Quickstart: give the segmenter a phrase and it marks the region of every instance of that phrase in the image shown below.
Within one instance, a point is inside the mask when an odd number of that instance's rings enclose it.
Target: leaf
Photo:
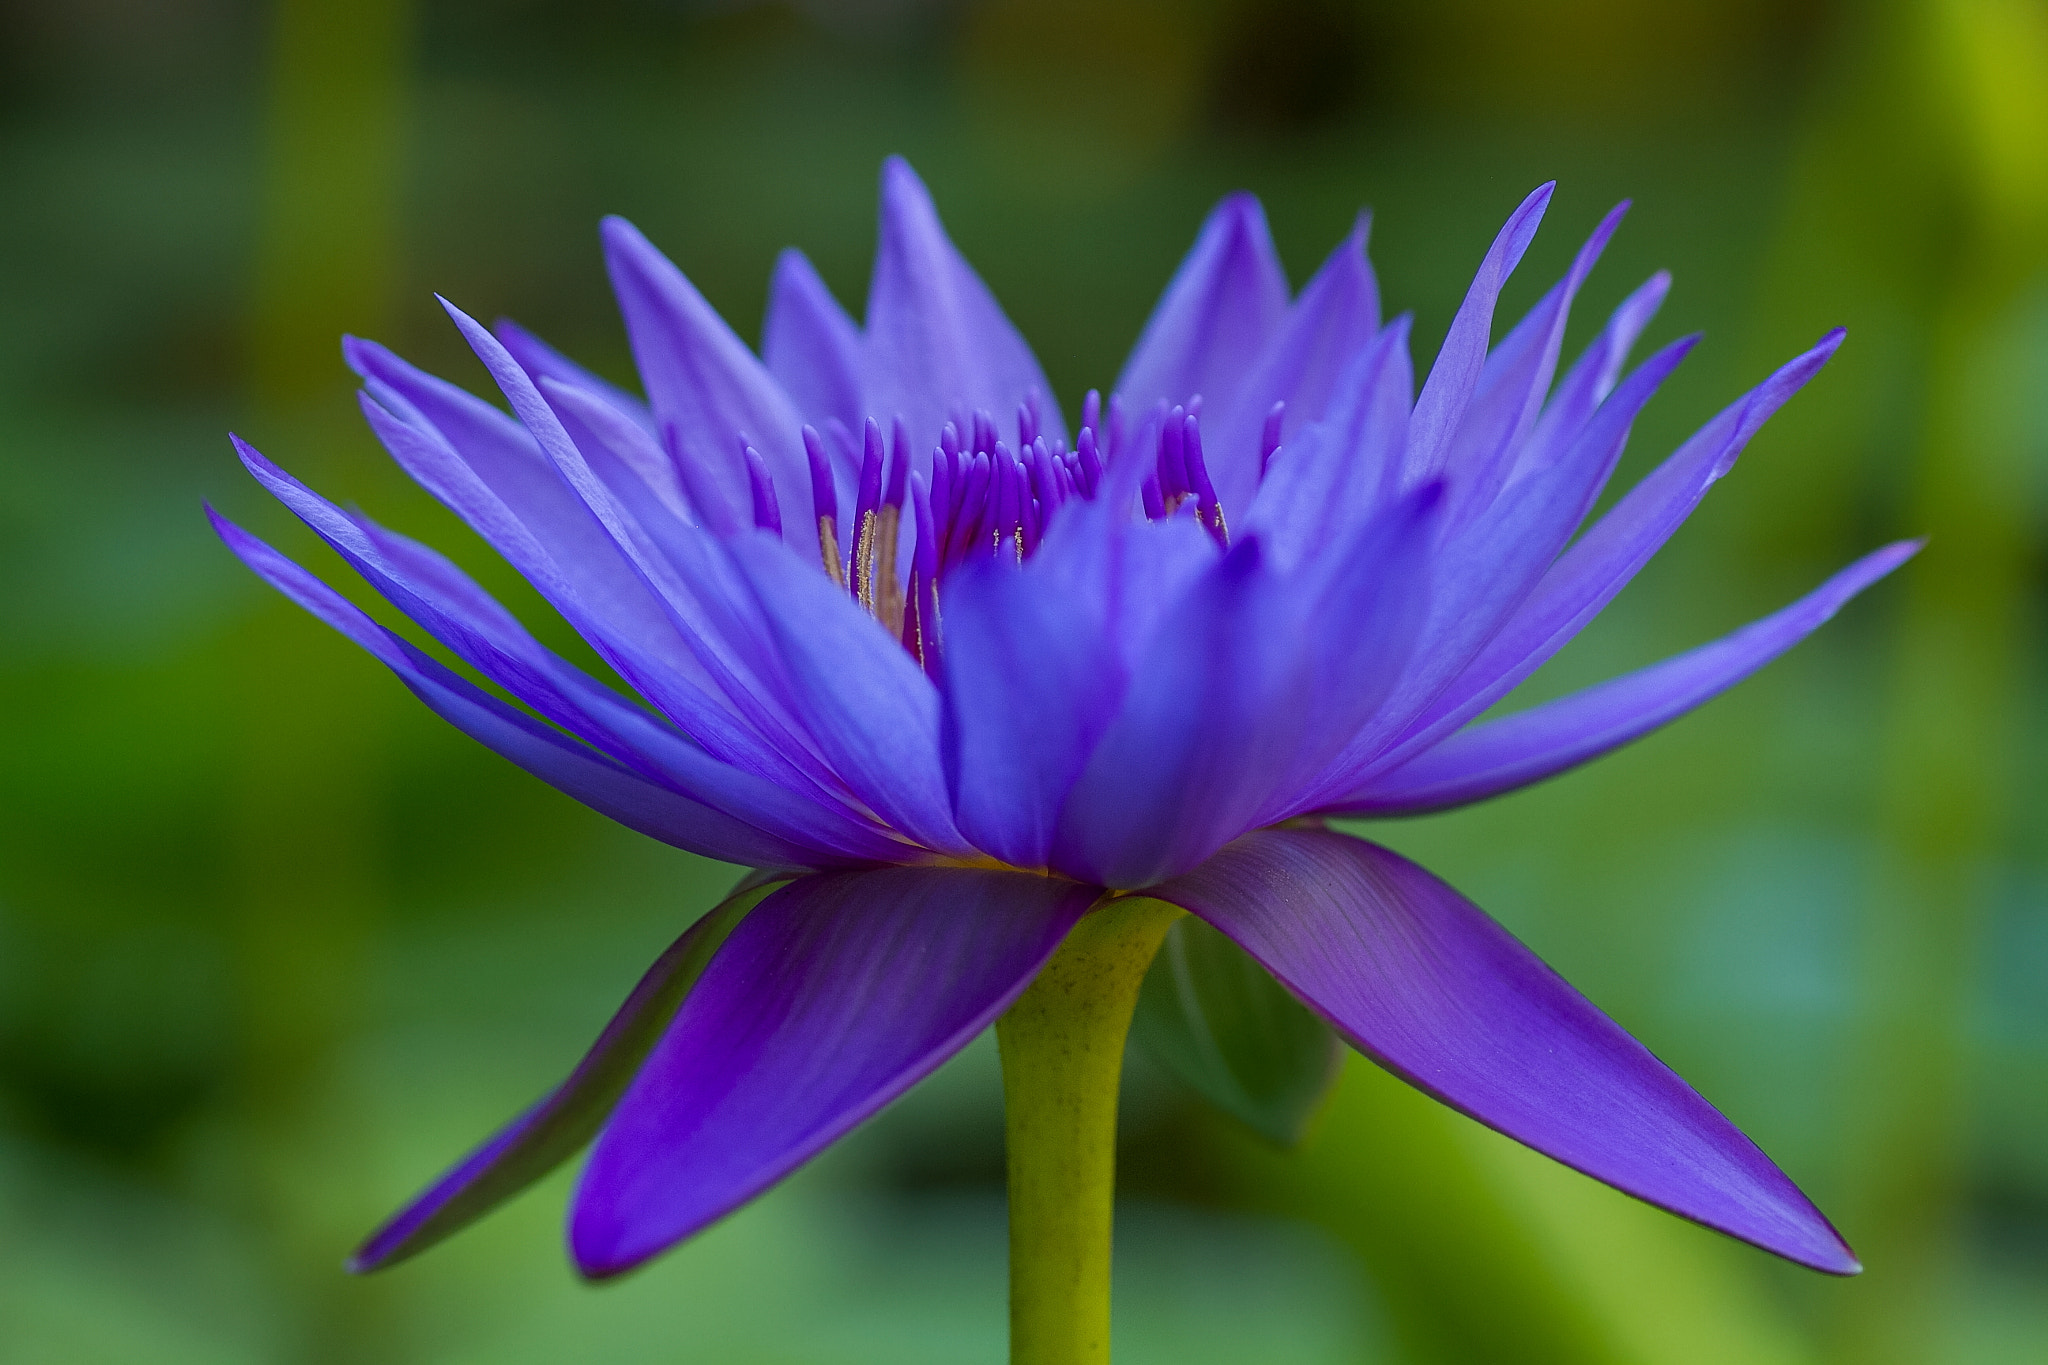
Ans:
[[[1143,983],[1133,1025],[1134,1036],[1153,1058],[1202,1097],[1274,1143],[1288,1147],[1298,1144],[1336,1077],[1341,1048],[1334,1032],[1224,935],[1191,915],[1178,921],[1169,932]]]

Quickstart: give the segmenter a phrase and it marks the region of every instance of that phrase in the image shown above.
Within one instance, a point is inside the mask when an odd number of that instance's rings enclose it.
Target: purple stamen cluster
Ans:
[[[1042,430],[1036,389],[1017,407],[1015,448],[1002,439],[995,419],[984,409],[948,420],[931,454],[929,477],[913,471],[905,418],[896,415],[886,444],[877,419],[867,418],[859,445],[857,493],[847,546],[840,543],[840,501],[828,439],[852,460],[855,439],[843,423],[829,420],[825,434],[807,424],[802,430],[822,567],[834,584],[848,589],[865,610],[892,631],[929,674],[938,675],[939,629],[938,588],[949,573],[976,557],[1012,556],[1020,564],[1036,552],[1057,512],[1072,499],[1093,500],[1102,490],[1106,466],[1123,452],[1126,426],[1122,402],[1112,395],[1106,416],[1099,390],[1088,391],[1074,447]],[[1140,434],[1153,436],[1153,466],[1142,482],[1141,509],[1149,520],[1165,520],[1193,499],[1196,519],[1224,549],[1230,545],[1227,523],[1203,455],[1198,394],[1181,406],[1160,402]],[[772,476],[760,451],[742,442],[756,528],[781,537],[782,521]],[[1276,401],[1266,420],[1261,445],[1261,475],[1277,449],[1285,404]],[[898,564],[907,537],[911,550],[906,574]]]

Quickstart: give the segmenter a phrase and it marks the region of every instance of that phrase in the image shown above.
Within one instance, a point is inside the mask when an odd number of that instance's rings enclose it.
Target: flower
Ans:
[[[603,241],[647,399],[622,393],[508,322],[491,331],[449,306],[514,416],[357,339],[345,343],[367,420],[394,458],[536,586],[646,706],[567,664],[435,551],[328,503],[237,439],[247,468],[427,635],[525,709],[460,676],[216,513],[220,535],[258,574],[369,650],[444,718],[572,797],[664,843],[759,870],[656,963],[573,1074],[371,1237],[352,1264],[374,1269],[446,1236],[595,1138],[570,1217],[571,1250],[586,1275],[617,1274],[703,1228],[779,1180],[958,1051],[1018,997],[1076,923],[1107,896],[1140,890],[1214,925],[1365,1054],[1448,1105],[1623,1191],[1806,1265],[1853,1273],[1850,1249],[1782,1172],[1684,1082],[1449,885],[1385,848],[1324,826],[1326,817],[1438,811],[1540,781],[1635,738],[1711,698],[1799,640],[1918,547],[1892,544],[1732,636],[1557,701],[1474,724],[1586,624],[1672,534],[1762,423],[1834,353],[1837,331],[1724,410],[1580,535],[1638,412],[1694,343],[1682,339],[1625,373],[1625,358],[1669,287],[1661,273],[1625,299],[1584,354],[1554,383],[1568,307],[1623,213],[1616,208],[1528,316],[1489,349],[1496,296],[1537,230],[1551,186],[1522,202],[1488,253],[1417,396],[1404,317],[1382,324],[1363,220],[1292,300],[1256,200],[1234,194],[1213,210],[1105,404],[1090,393],[1073,440],[1032,353],[946,236],[923,184],[895,159],[883,172],[880,241],[864,326],[855,325],[796,251],[780,258],[759,358],[635,228],[608,219]]]

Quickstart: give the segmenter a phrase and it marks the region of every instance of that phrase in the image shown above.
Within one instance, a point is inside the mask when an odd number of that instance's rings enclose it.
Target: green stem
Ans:
[[[1110,1357],[1110,1270],[1116,1110],[1124,1046],[1142,980],[1170,925],[1183,911],[1159,901],[1132,896],[1112,901],[1085,917],[997,1026],[1004,1081],[1009,1205],[1011,1365],[1106,1365]]]

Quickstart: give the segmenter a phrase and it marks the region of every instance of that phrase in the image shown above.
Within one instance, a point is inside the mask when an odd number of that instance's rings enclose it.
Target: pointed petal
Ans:
[[[569,384],[599,396],[650,436],[658,435],[658,427],[645,400],[602,378],[574,361],[511,319],[500,317],[491,330],[536,383],[549,379]]]
[[[1635,342],[1657,313],[1669,291],[1672,277],[1660,270],[1616,307],[1599,337],[1589,345],[1560,382],[1519,455],[1511,482],[1523,480],[1543,471],[1570,450],[1584,424],[1614,388]]]
[[[1015,999],[1098,894],[1093,888],[1019,873],[955,868],[893,868],[808,878],[774,892],[739,924],[713,958],[599,1138],[579,1185],[569,1227],[577,1265],[592,1278],[619,1274],[735,1210],[869,1117],[968,1043]]]
[[[1441,470],[1448,456],[1453,436],[1463,418],[1481,377],[1489,345],[1492,319],[1499,293],[1530,244],[1554,190],[1554,181],[1541,186],[1527,197],[1502,228],[1483,261],[1450,328],[1416,403],[1404,479],[1411,486]]]
[[[1840,345],[1843,335],[1839,328],[1718,415],[1628,493],[1548,569],[1528,597],[1410,729],[1410,735],[1379,764],[1387,769],[1484,711],[1530,675],[1598,614],[1683,523],[1711,486],[1730,471],[1740,453],[1765,420],[1817,373]]]
[[[1333,252],[1295,300],[1237,397],[1226,409],[1206,400],[1202,418],[1204,433],[1216,432],[1208,444],[1209,469],[1222,505],[1233,519],[1249,505],[1260,485],[1259,440],[1267,412],[1275,401],[1286,403],[1284,432],[1296,433],[1329,415],[1351,364],[1375,341],[1380,329],[1378,286],[1364,250],[1369,218],[1360,213],[1353,230]],[[1402,395],[1404,409],[1412,397],[1412,389]]]
[[[742,439],[759,449],[774,479],[785,527],[810,524],[808,474],[800,442],[801,417],[769,372],[681,272],[630,223],[612,216],[601,227],[607,264],[656,423],[674,431],[678,460],[687,466],[686,484],[708,525],[721,530],[751,523],[751,491],[740,454]]]
[[[762,361],[787,393],[804,421],[820,427],[834,417],[857,431],[868,414],[863,408],[861,390],[862,342],[860,332],[804,254],[791,247],[779,255],[771,283],[770,300],[762,336]]]
[[[596,1136],[712,955],[743,916],[768,894],[772,884],[750,875],[728,898],[693,924],[652,964],[567,1079],[468,1155],[367,1238],[346,1264],[352,1273],[367,1273],[401,1263],[465,1228],[541,1179]]]
[[[209,509],[215,530],[234,553],[273,586],[376,656],[435,712],[466,733],[565,794],[632,829],[669,844],[719,860],[763,867],[808,868],[839,860],[820,858],[817,851],[778,837],[630,771],[487,694],[382,627],[299,566]]]
[[[1352,799],[1335,804],[1333,812],[1363,815],[1413,814],[1468,804],[1552,777],[1642,736],[1711,699],[1777,657],[1831,618],[1847,601],[1918,552],[1920,541],[1891,544],[1846,568],[1808,596],[1716,642],[1552,702],[1465,731],[1377,779]]]
[[[1825,1219],[1757,1147],[1669,1069],[1476,907],[1427,871],[1382,848],[1329,830],[1265,830],[1244,838],[1192,873],[1149,893],[1189,909],[1229,935],[1365,1054],[1424,1091],[1536,1150],[1639,1198],[1818,1270],[1847,1275],[1860,1269],[1852,1253]]]
[[[1139,412],[1159,401],[1177,405],[1200,393],[1206,404],[1228,409],[1236,400],[1257,361],[1283,323],[1288,303],[1288,287],[1260,205],[1252,195],[1241,192],[1226,197],[1208,216],[1194,244],[1154,310],[1117,383],[1117,392]]]
[[[866,316],[865,415],[885,422],[899,414],[905,418],[917,458],[923,462],[956,408],[983,409],[1006,422],[1034,390],[1039,395],[1045,433],[1065,439],[1066,431],[1046,379],[1031,350],[1003,312],[992,293],[947,237],[927,189],[904,160],[891,156],[883,166],[879,239]]]
[[[1386,327],[1354,360],[1339,385],[1339,396],[1323,419],[1300,430],[1277,450],[1242,523],[1267,538],[1282,561],[1291,563],[1326,550],[1332,538],[1370,518],[1395,491],[1408,438],[1413,378],[1407,351],[1411,319],[1405,315]]]
[[[1515,468],[1522,445],[1536,421],[1550,389],[1573,299],[1621,222],[1628,205],[1624,203],[1609,212],[1577,254],[1567,274],[1488,356],[1478,384],[1454,434],[1444,465],[1456,504],[1467,519],[1490,507]]]

